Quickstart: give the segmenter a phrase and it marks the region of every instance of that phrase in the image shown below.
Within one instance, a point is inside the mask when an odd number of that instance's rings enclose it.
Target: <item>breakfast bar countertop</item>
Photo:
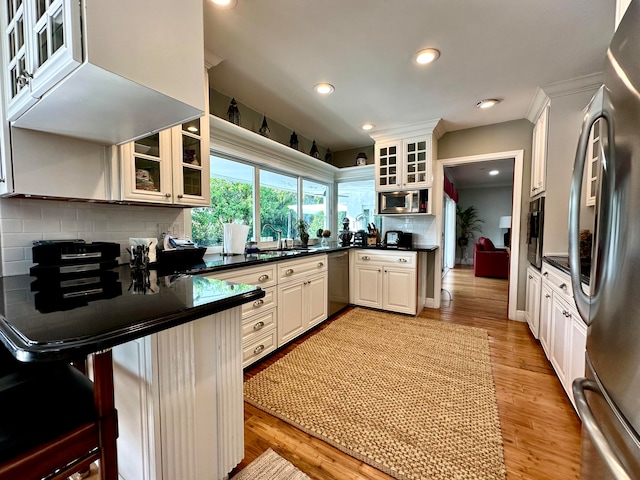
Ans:
[[[28,275],[0,277],[0,294],[2,298],[0,309],[0,341],[18,360],[26,362],[53,361],[69,361],[151,334],[262,298],[265,294],[261,288],[250,285],[236,284],[198,276],[184,274],[157,276],[155,271],[150,272],[151,278],[134,278],[128,265],[119,267],[114,270],[118,275],[115,289],[111,289],[107,298],[76,297],[64,298],[60,294],[56,297],[44,288],[42,293],[32,291],[34,278]]]

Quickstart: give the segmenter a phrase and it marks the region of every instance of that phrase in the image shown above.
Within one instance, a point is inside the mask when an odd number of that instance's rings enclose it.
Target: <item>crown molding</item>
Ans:
[[[527,113],[526,118],[534,124],[543,109],[550,100],[554,98],[597,90],[603,84],[603,72],[596,73],[546,85],[542,87],[538,87],[531,102]]]
[[[352,181],[365,180],[370,180],[374,178],[375,172],[375,168],[374,164],[367,164],[369,165],[356,166],[341,168],[336,173],[335,180],[338,182]]]
[[[369,136],[376,142],[380,142],[424,134],[431,134],[438,140],[445,132],[440,118],[432,120],[398,127],[378,130],[369,134]]]
[[[292,171],[299,175],[323,181],[333,181],[339,168],[272,140],[213,115],[210,115],[210,147],[212,151],[228,155],[240,159],[249,160],[260,165],[275,168],[282,171]]]

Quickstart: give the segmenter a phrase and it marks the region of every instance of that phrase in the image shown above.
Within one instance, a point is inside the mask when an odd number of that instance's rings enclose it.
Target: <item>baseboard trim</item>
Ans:
[[[516,318],[514,319],[515,321],[524,322],[526,323],[525,312],[526,311],[521,310],[517,310],[516,313]]]

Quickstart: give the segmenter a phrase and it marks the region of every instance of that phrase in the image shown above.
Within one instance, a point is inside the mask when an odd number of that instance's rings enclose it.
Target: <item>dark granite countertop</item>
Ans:
[[[164,274],[177,271],[190,274],[201,274],[261,264],[269,262],[288,260],[313,255],[324,254],[332,252],[357,248],[358,249],[370,249],[390,251],[406,251],[429,252],[435,251],[438,247],[435,245],[417,245],[411,248],[389,248],[382,246],[362,247],[348,246],[344,247],[340,246],[335,242],[330,242],[327,247],[316,246],[312,246],[307,249],[294,249],[278,251],[276,250],[263,250],[259,252],[248,254],[224,255],[216,254],[203,256],[202,262],[194,264],[186,264],[171,266],[169,272],[163,271]]]
[[[231,283],[203,277],[183,274],[160,276],[152,270],[146,282],[137,277],[135,283],[129,265],[112,270],[117,274],[116,278],[102,294],[75,296],[64,298],[48,289],[38,292],[31,291],[34,278],[29,275],[0,277],[0,294],[2,298],[0,309],[0,342],[19,360],[28,362],[70,360],[204,317],[264,297],[264,291],[258,287]]]
[[[544,256],[543,261],[551,265],[569,275],[570,275],[570,270],[568,256],[559,256]],[[587,268],[582,271],[580,275],[582,284],[583,283],[588,285],[590,280],[589,275],[589,269]]]

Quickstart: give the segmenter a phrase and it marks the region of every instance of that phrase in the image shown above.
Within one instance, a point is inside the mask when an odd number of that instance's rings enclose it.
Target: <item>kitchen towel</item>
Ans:
[[[223,226],[223,253],[240,254],[244,253],[248,234],[250,226],[230,223],[225,223]]]

